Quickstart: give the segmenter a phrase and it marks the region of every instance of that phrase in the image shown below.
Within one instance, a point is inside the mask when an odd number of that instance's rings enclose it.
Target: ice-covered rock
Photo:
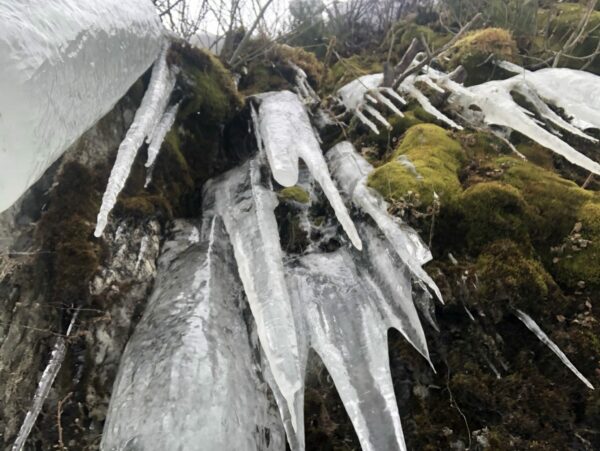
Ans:
[[[58,0],[49,2],[44,0],[0,1],[0,137],[0,211],[5,210],[20,197],[70,145],[100,118],[107,113],[157,57],[163,44],[163,29],[153,4],[148,0],[119,1],[115,0]]]
[[[125,350],[111,400],[101,446],[102,451],[129,449],[144,450],[284,450],[285,438],[276,407],[270,402],[267,386],[259,372],[260,362],[254,357],[260,354],[258,343],[252,332],[253,326],[244,320],[245,301],[232,250],[220,218],[213,218],[208,225],[208,236],[201,243],[189,237],[199,235],[195,224],[179,221],[171,239],[165,243],[154,291],[144,314]]]

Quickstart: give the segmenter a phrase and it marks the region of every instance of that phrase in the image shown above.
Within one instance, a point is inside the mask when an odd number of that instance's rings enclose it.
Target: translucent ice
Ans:
[[[297,314],[302,321],[310,346],[317,352],[331,375],[360,441],[363,451],[389,451],[406,449],[389,367],[387,340],[387,325],[377,306],[379,300],[371,285],[359,276],[351,256],[345,248],[326,254],[309,254],[289,264],[288,281]]]
[[[546,345],[552,352],[556,354],[564,365],[572,372],[589,388],[593,390],[594,388],[587,378],[584,377],[581,373],[572,363],[564,353],[547,335],[529,315],[518,309],[516,309],[515,313],[520,320],[524,323],[526,327],[536,335],[540,341]]]
[[[264,93],[258,97],[260,102],[255,133],[260,146],[264,148],[274,179],[283,186],[294,186],[298,179],[298,158],[302,159],[315,179],[319,184],[334,210],[339,221],[349,238],[356,248],[360,249],[362,245],[356,229],[340,196],[331,178],[316,135],[304,106],[297,95],[289,91]]]
[[[416,280],[421,280],[442,300],[440,291],[429,275],[420,266],[431,260],[431,253],[414,229],[387,213],[387,204],[379,194],[368,187],[366,183],[368,175],[374,168],[355,150],[351,143],[346,141],[338,144],[328,151],[327,156],[330,169],[333,176],[343,192],[350,198],[355,205],[370,216],[387,238],[391,246],[402,260],[410,269]]]
[[[269,401],[268,388],[258,371],[260,365],[255,356],[260,354],[259,347],[251,332],[252,326],[244,320],[244,299],[242,287],[237,274],[233,253],[220,218],[213,218],[208,225],[207,240],[200,243],[189,239],[196,226],[180,220],[159,261],[159,271],[154,290],[142,319],[129,342],[122,358],[109,409],[101,446],[104,451],[128,449],[137,450],[284,450],[285,438],[277,410]]]
[[[0,212],[9,207],[81,135],[111,109],[158,56],[163,42],[163,29],[152,2],[148,0],[53,0],[0,1],[0,137]]]
[[[214,215],[221,217],[233,247],[239,273],[257,328],[257,332],[277,387],[285,401],[285,405],[279,407],[283,414],[289,412],[295,433],[301,430],[302,412],[302,378],[294,317],[285,279],[282,253],[274,210],[278,203],[275,194],[263,185],[258,161],[253,159],[213,180],[207,182],[204,189],[203,206],[205,219]]]
[[[116,203],[118,195],[124,187],[138,151],[146,138],[152,137],[153,131],[159,127],[159,123],[166,107],[175,84],[175,78],[168,67],[166,59],[168,49],[165,47],[153,68],[151,78],[146,92],[129,129],[117,152],[117,156],[111,172],[98,215],[94,236],[100,237],[108,221],[108,216]]]

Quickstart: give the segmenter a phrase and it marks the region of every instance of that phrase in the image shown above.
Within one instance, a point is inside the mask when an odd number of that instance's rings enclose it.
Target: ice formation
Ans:
[[[276,385],[285,401],[285,405],[279,407],[290,413],[293,430],[296,435],[302,426],[302,380],[296,330],[290,298],[286,285],[282,253],[274,210],[277,205],[276,195],[267,187],[263,186],[258,160],[254,159],[205,184],[203,198],[204,218],[216,215],[222,219],[232,244],[241,280],[257,325],[258,335]]]
[[[255,356],[261,353],[252,327],[244,318],[246,306],[231,247],[220,218],[212,218],[207,225],[206,235],[201,242],[191,238],[199,235],[194,223],[179,220],[159,260],[159,272],[154,291],[144,314],[125,350],[111,400],[101,446],[102,451],[133,450],[252,450],[279,451],[285,449],[285,437],[277,409],[269,400],[268,388],[259,371],[260,365]]]
[[[367,186],[367,176],[374,169],[354,148],[351,143],[345,141],[338,144],[328,151],[327,158],[332,174],[342,190],[352,201],[359,208],[370,216],[384,234],[394,250],[415,276],[417,280],[423,281],[436,295],[442,301],[441,293],[429,275],[420,266],[431,260],[431,253],[419,236],[416,231],[402,222],[397,218],[390,216],[387,212],[388,206],[381,196]]]
[[[546,345],[553,353],[557,355],[563,364],[572,372],[590,389],[594,390],[593,385],[580,372],[572,363],[564,353],[547,335],[529,315],[518,309],[515,310],[516,315],[530,331],[534,333],[540,341]]]
[[[267,395],[254,385],[238,385],[237,377],[250,378],[248,368],[261,368],[261,374],[272,389],[291,449],[304,451],[304,374],[310,347],[318,353],[329,370],[365,451],[406,450],[392,383],[387,350],[387,330],[394,326],[429,361],[429,354],[425,336],[412,296],[412,282],[422,282],[421,265],[431,257],[413,230],[402,224],[381,219],[388,214],[370,203],[376,201],[367,195],[355,196],[357,204],[370,208],[385,233],[356,216],[365,245],[362,251],[346,245],[332,253],[320,253],[317,246],[304,257],[286,256],[282,250],[274,211],[277,204],[264,154],[260,150],[258,155],[206,184],[203,195],[202,240],[179,239],[177,253],[169,242],[161,261],[161,273],[147,311],[123,358],[109,414],[103,449],[109,450],[132,439],[142,448],[148,443],[160,443],[164,449],[202,437],[212,431],[222,449],[268,449],[259,444],[240,447],[240,440],[256,440],[255,429],[245,422],[237,423],[238,431],[227,438],[219,432],[230,427],[232,413],[220,405],[228,399],[212,392],[221,371],[226,375],[218,390],[233,399],[249,399],[250,404]],[[261,352],[244,348],[239,351],[258,359],[235,374],[220,366],[210,371],[199,364],[213,361],[212,355],[231,354],[231,344],[217,334],[218,330],[237,330],[234,310],[226,305],[231,296],[239,306],[241,287],[246,294]],[[178,411],[169,412],[165,420],[163,395],[150,395],[161,387],[189,387],[191,380],[200,380],[191,393],[169,389],[166,394]],[[200,412],[186,415],[201,400],[215,406],[211,419]],[[152,335],[152,325],[157,323],[180,339]],[[272,424],[265,413],[265,399],[259,402],[260,424]],[[359,172],[339,185],[349,186],[364,177]],[[400,255],[389,244],[394,239],[397,247],[408,246]],[[238,274],[230,272],[234,257]],[[352,166],[333,171],[353,171]],[[249,340],[238,336],[234,342]],[[248,361],[236,354],[235,360]],[[248,404],[240,407],[246,413]]]
[[[274,179],[280,184],[287,187],[295,185],[298,180],[298,158],[302,159],[315,179],[319,184],[334,210],[339,221],[349,238],[356,248],[360,249],[362,245],[356,229],[336,188],[331,178],[316,135],[309,118],[306,109],[296,94],[289,91],[262,93],[258,98],[260,103],[255,126],[255,133],[260,147],[265,149]]]
[[[337,91],[337,96],[346,109],[354,114],[360,121],[371,129],[374,133],[379,134],[378,126],[364,114],[365,111],[386,128],[390,128],[390,124],[377,109],[372,106],[380,103],[399,116],[404,116],[397,106],[392,100],[404,106],[407,102],[393,88],[380,86],[383,82],[383,74],[378,73],[360,77],[345,85]],[[416,83],[423,83],[439,91],[441,88],[432,82],[427,76],[414,74],[407,77],[398,88],[399,92],[417,101],[425,111],[453,128],[462,129],[462,127],[434,107],[429,100],[417,87]]]
[[[145,0],[104,0],[100,2],[93,0],[24,0],[0,2],[0,137],[0,212],[5,210],[19,198],[72,143],[113,107],[129,88],[151,65],[159,53],[163,42],[163,29],[152,2]]]
[[[308,340],[307,345],[316,350],[329,372],[355,429],[364,451],[383,451],[406,450],[389,367],[387,340],[387,328],[379,309],[379,292],[359,275],[348,249],[341,249],[333,253],[325,254],[310,254],[293,263],[288,272],[289,288]]]
[[[40,378],[33,400],[32,406],[25,417],[11,451],[20,451],[22,450],[41,411],[44,403],[60,370],[66,355],[67,347],[67,339],[72,333],[78,315],[76,311],[73,315],[65,335],[58,337],[52,351],[50,359]]]
[[[145,139],[149,138],[154,141],[153,133],[161,134],[166,124],[160,123],[166,108],[175,83],[175,78],[168,66],[166,59],[168,49],[166,45],[154,65],[149,85],[130,127],[117,152],[117,156],[111,172],[98,215],[94,236],[100,237],[108,221],[108,216],[116,203],[118,195],[124,187],[138,151]],[[166,120],[170,120],[168,116]]]
[[[527,71],[509,63],[502,63],[503,68],[519,74],[506,80],[495,80],[467,88],[453,81],[450,76],[427,66],[423,67],[423,73],[410,75],[398,87],[399,92],[414,99],[430,114],[451,127],[458,129],[462,127],[437,109],[419,89],[416,83],[422,83],[437,91],[451,94],[447,102],[468,122],[479,127],[481,122],[489,126],[498,126],[517,131],[543,146],[562,156],[572,163],[596,174],[600,174],[600,164],[575,149],[561,138],[557,130],[548,130],[533,117],[535,112],[550,125],[593,142],[598,141],[582,131],[588,128],[600,128],[600,77],[587,72],[560,68],[544,69],[534,72]],[[362,113],[367,111],[384,126],[388,125],[386,120],[378,116],[369,103],[376,103],[382,92],[395,92],[388,88],[379,87],[383,80],[382,73],[362,76],[339,89],[338,96],[342,104],[362,122],[378,134],[377,126]],[[519,93],[535,111],[530,112],[516,102],[512,93]],[[569,118],[570,123],[558,115],[550,106],[561,108]],[[382,103],[397,114],[386,101]]]

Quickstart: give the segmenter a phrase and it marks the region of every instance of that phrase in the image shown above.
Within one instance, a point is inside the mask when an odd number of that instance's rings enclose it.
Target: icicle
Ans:
[[[168,133],[174,124],[180,103],[178,103],[169,108],[163,115],[152,135],[147,152],[148,154],[145,166],[148,168],[147,172],[146,181],[144,187],[147,188],[151,182],[154,164],[159,152],[165,137]]]
[[[450,126],[459,130],[463,130],[463,127],[457,124],[451,119],[449,118],[432,105],[428,98],[415,86],[416,76],[408,76],[400,85],[399,90],[405,93],[417,101],[425,111],[433,116],[440,121],[445,123]]]
[[[506,80],[489,82],[469,88],[471,95],[465,98],[457,97],[454,101],[463,106],[464,111],[474,104],[478,106],[484,116],[486,124],[508,127],[517,131],[543,146],[566,158],[570,162],[596,174],[600,174],[600,164],[582,154],[565,142],[540,126],[526,114],[522,110],[515,102],[510,93],[514,85],[510,79]]]
[[[208,181],[204,189],[203,204],[205,218],[215,214],[222,218],[233,247],[238,269],[257,327],[257,331],[275,381],[286,404],[280,407],[281,413],[289,412],[296,436],[301,431],[303,378],[301,373],[296,330],[290,299],[285,281],[279,235],[274,210],[278,202],[275,194],[261,185],[259,162],[253,159],[215,179]]]
[[[556,354],[564,365],[572,372],[590,389],[594,390],[594,388],[587,378],[582,375],[562,351],[547,335],[529,315],[517,308],[515,311],[517,317],[524,323],[526,327],[536,335],[540,341],[546,345],[550,350]]]
[[[372,286],[357,273],[352,258],[344,248],[332,253],[308,255],[299,259],[296,265],[288,269],[288,280],[295,308],[303,319],[304,327],[311,347],[318,353],[330,374],[355,429],[363,450],[367,451],[390,451],[406,449],[390,372],[387,341],[387,326],[376,305],[378,301],[372,290]]]
[[[252,319],[243,313],[245,302],[232,250],[220,218],[211,218],[206,225],[208,232],[200,244],[189,237],[198,234],[196,225],[179,220],[159,259],[159,270],[154,290],[144,314],[124,352],[110,402],[100,449],[108,451],[127,449],[154,450],[187,450],[200,448],[210,450],[251,450],[280,451],[285,448],[285,438],[276,407],[269,400],[268,388],[259,373],[260,346],[251,334]]]
[[[390,216],[387,212],[387,204],[377,193],[367,187],[366,180],[369,173],[373,170],[372,166],[357,153],[350,142],[342,142],[333,147],[327,154],[328,161],[333,175],[343,191],[347,194],[354,204],[365,212],[373,219],[404,263],[408,266],[418,280],[422,280],[436,295],[441,302],[442,298],[441,292],[429,275],[420,266],[432,259],[431,254],[416,232],[398,219]]]
[[[305,72],[299,67],[289,60],[287,63],[290,65],[295,72],[295,80],[296,90],[299,96],[307,103],[317,103],[321,100],[308,82],[307,76]]]
[[[72,317],[65,336],[58,337],[53,349],[50,360],[43,372],[38,384],[33,400],[32,407],[27,413],[12,448],[12,451],[21,451],[23,448],[28,438],[52,386],[65,358],[67,348],[66,339],[71,333],[78,315],[76,310]]]
[[[98,215],[96,228],[94,233],[95,237],[100,237],[107,224],[109,215],[117,200],[117,196],[124,187],[138,151],[146,138],[152,134],[163,113],[175,84],[175,80],[168,67],[166,59],[168,48],[164,48],[159,58],[155,63],[148,88],[136,113],[132,124],[118,150],[116,160],[111,172]]]
[[[365,244],[364,255],[362,259],[363,263],[358,269],[362,273],[364,280],[369,282],[372,288],[372,292],[378,299],[376,304],[384,316],[387,327],[392,327],[399,331],[407,340],[429,363],[433,367],[429,354],[426,338],[412,296],[412,271],[389,247],[389,242],[379,237],[374,228],[367,224],[362,224],[360,228]],[[361,261],[360,256],[355,259]]]
[[[296,95],[288,91],[263,94],[260,97],[260,107],[258,115],[258,126],[256,130],[257,139],[260,146],[264,147],[274,179],[283,186],[292,186],[296,184],[298,179],[298,158],[302,159],[317,182],[318,182],[336,214],[336,216],[350,240],[356,248],[360,249],[362,245],[356,229],[336,188],[331,178],[319,144],[305,108]]]

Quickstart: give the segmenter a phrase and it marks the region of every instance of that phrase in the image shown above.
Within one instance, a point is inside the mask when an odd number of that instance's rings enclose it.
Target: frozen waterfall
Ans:
[[[124,355],[112,399],[102,449],[112,450],[131,442],[132,449],[148,449],[149,443],[160,443],[163,449],[184,449],[199,441],[227,449],[283,449],[280,430],[285,429],[291,450],[304,450],[304,377],[309,349],[317,351],[332,377],[365,451],[406,450],[390,372],[387,347],[387,329],[394,327],[429,361],[426,337],[412,295],[413,283],[424,283],[438,294],[438,290],[420,266],[431,256],[412,228],[389,218],[374,195],[361,194],[345,199],[371,211],[374,222],[357,210],[353,214],[364,245],[362,252],[347,243],[334,252],[324,253],[315,248],[304,256],[286,255],[282,249],[274,210],[278,203],[264,150],[253,158],[205,184],[200,244],[184,237],[193,235],[189,225],[175,231],[176,238],[168,242],[160,261],[160,273],[150,304]],[[346,168],[350,181],[333,169],[345,196],[351,184],[365,176],[352,165]],[[260,430],[270,430],[271,441],[267,444],[251,422],[241,420],[249,415],[255,417]],[[274,397],[280,412],[277,421],[273,420],[270,400]],[[194,405],[211,405],[210,413],[198,411]],[[246,298],[253,320],[243,313]],[[152,334],[157,324],[164,333]]]
[[[36,0],[0,1],[0,137],[0,212],[6,209],[18,199],[74,141],[110,110],[136,80],[148,69],[159,54],[163,41],[163,29],[155,9],[150,0],[102,0],[64,0],[56,1]]]

